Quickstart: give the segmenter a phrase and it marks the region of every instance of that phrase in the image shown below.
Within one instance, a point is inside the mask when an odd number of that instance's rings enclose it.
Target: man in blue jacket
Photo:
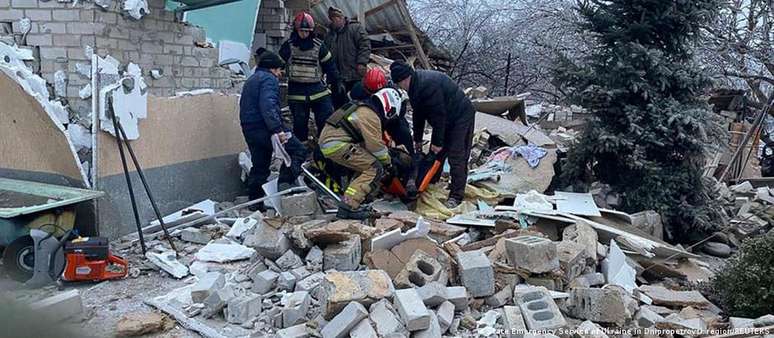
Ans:
[[[291,159],[290,167],[283,165],[280,171],[278,183],[278,191],[286,190],[292,186],[301,172],[301,166],[307,155],[306,147],[283,125],[280,113],[280,106],[279,79],[285,66],[284,62],[277,54],[263,49],[256,53],[257,63],[256,71],[244,84],[240,100],[240,122],[245,139],[251,154],[252,166],[247,182],[249,198],[253,200],[265,196],[261,186],[266,183],[270,173],[270,167],[273,151],[272,136],[279,140]],[[263,209],[260,205],[257,209]]]

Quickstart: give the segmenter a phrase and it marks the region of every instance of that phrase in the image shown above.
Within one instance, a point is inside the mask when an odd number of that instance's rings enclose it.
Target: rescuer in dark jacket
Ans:
[[[419,70],[415,71],[405,62],[398,61],[391,64],[391,72],[392,80],[408,93],[413,112],[413,136],[416,150],[421,151],[423,133],[427,122],[432,127],[431,152],[447,156],[450,166],[451,183],[449,187],[450,191],[446,206],[452,208],[457,206],[464,199],[464,195],[468,172],[467,166],[472,145],[472,140],[475,124],[475,110],[471,102],[453,80],[444,73],[430,70]]]
[[[357,82],[361,80],[367,71],[367,65],[369,61],[371,52],[371,47],[367,32],[362,24],[345,16],[341,9],[334,7],[329,7],[328,12],[328,16],[331,22],[329,29],[324,41],[326,46],[331,50],[339,73],[342,79],[346,91],[342,92],[334,93],[334,107],[337,109],[348,102],[347,94]]]
[[[247,182],[249,198],[253,200],[265,196],[261,186],[265,184],[270,174],[270,165],[273,153],[272,136],[276,135],[291,159],[290,167],[282,166],[278,181],[278,190],[284,190],[292,186],[301,172],[301,166],[307,155],[307,150],[297,137],[293,136],[283,124],[280,114],[279,80],[285,65],[281,58],[274,53],[262,49],[256,52],[257,66],[255,73],[245,82],[240,99],[240,122],[245,139],[251,154],[252,166]]]
[[[333,105],[330,90],[323,81],[323,73],[327,78],[327,83],[336,92],[345,90],[343,84],[340,80],[332,55],[324,43],[313,36],[314,22],[311,15],[302,11],[294,18],[294,25],[295,29],[288,40],[284,42],[280,49],[279,54],[287,64],[288,88],[288,104],[293,116],[293,133],[303,142],[307,142],[309,134],[308,125],[310,110],[314,112],[318,135],[333,112]]]

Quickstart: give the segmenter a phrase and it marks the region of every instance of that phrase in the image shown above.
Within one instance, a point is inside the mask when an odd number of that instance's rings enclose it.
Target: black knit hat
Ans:
[[[259,58],[258,67],[268,69],[283,68],[285,67],[285,63],[276,53],[266,50],[261,53]]]
[[[402,81],[410,76],[414,74],[413,68],[406,63],[402,61],[396,61],[391,64],[390,68],[391,76],[392,81],[396,83]]]

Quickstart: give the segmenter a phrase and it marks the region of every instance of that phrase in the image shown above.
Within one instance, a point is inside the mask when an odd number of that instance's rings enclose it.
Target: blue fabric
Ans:
[[[533,144],[514,147],[514,151],[524,158],[533,169],[538,166],[541,159],[548,154],[546,150],[537,146]]]
[[[260,129],[268,131],[271,134],[287,131],[282,122],[280,113],[279,82],[277,78],[267,70],[262,68],[257,68],[255,73],[245,82],[240,100],[240,122],[242,126],[246,126],[250,129]]]

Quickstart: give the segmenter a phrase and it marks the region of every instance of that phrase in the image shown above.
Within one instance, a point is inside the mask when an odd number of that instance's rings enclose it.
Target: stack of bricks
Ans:
[[[91,80],[77,72],[76,64],[89,65],[90,61],[83,49],[88,45],[100,56],[109,55],[120,61],[123,68],[131,61],[141,67],[151,95],[168,96],[180,91],[208,88],[231,93],[240,90],[231,78],[230,70],[217,66],[218,54],[217,48],[201,48],[205,41],[205,32],[200,28],[176,21],[174,13],[164,10],[164,0],[148,0],[150,13],[139,20],[135,20],[120,9],[124,1],[113,1],[107,10],[89,2],[81,2],[73,8],[72,3],[61,3],[55,0],[0,0],[0,22],[11,23],[16,40],[39,51],[38,57],[41,75],[50,84],[54,84],[54,74],[62,69],[67,75],[66,99],[72,111],[83,117],[91,112],[90,99],[82,100],[77,92]],[[31,28],[24,41],[20,41],[23,34],[19,21],[25,17],[31,20]],[[154,80],[149,74],[152,69],[163,70],[163,77]]]
[[[260,6],[259,14],[257,20],[256,29],[256,33],[263,33],[266,37],[266,48],[274,51],[278,51],[282,43],[290,36],[291,30],[292,18],[293,14],[290,9],[285,6],[285,0],[262,0]]]

